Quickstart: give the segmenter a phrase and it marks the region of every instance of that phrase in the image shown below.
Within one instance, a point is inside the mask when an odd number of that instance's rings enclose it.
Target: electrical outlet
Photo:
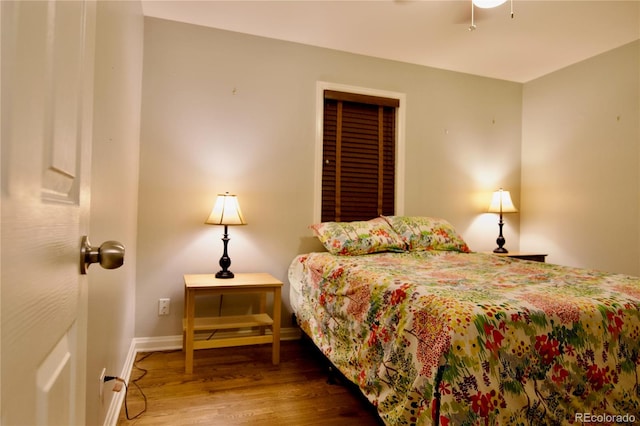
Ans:
[[[106,368],[103,368],[100,374],[99,379],[99,396],[101,403],[103,400],[104,379],[105,378],[106,370]]]
[[[169,315],[170,313],[170,299],[168,298],[160,298],[158,302],[158,316],[162,316]]]

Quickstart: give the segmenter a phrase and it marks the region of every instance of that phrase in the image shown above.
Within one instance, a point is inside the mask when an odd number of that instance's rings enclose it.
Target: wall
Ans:
[[[222,249],[222,227],[203,225],[217,193],[228,191],[237,195],[249,225],[230,228],[229,254],[234,272],[267,271],[286,283],[288,265],[296,254],[320,248],[308,229],[313,219],[315,119],[315,89],[317,80],[405,93],[407,100],[406,133],[406,214],[443,216],[451,220],[475,250],[492,250],[498,232],[496,215],[480,214],[488,205],[491,192],[501,186],[513,190],[515,205],[519,205],[521,115],[521,84],[484,78],[152,18],[145,18],[140,170],[135,336],[144,337],[180,335],[181,327],[184,273],[216,273]],[[508,248],[518,249],[518,214],[508,218],[505,233]],[[238,313],[247,309],[240,300],[224,297],[223,314]],[[157,317],[157,300],[166,296],[172,299],[170,316]],[[283,324],[289,325],[288,283],[284,286]],[[212,300],[209,307],[217,309],[217,300]]]
[[[524,85],[523,100],[522,175],[521,245],[523,249],[549,253],[548,260],[555,263],[640,275],[640,174],[640,41],[632,43],[558,71]]]
[[[125,2],[97,2],[94,128],[90,223],[90,239],[93,245],[98,245],[107,240],[118,240],[126,246],[125,264],[117,270],[105,270],[96,265],[91,266],[88,274],[89,280],[86,415],[86,425],[103,424],[111,400],[116,394],[110,391],[112,384],[104,385],[104,398],[101,402],[98,395],[98,379],[103,367],[107,369],[107,375],[121,375],[134,333],[135,290],[139,147],[143,36],[144,23],[140,2],[129,1]]]

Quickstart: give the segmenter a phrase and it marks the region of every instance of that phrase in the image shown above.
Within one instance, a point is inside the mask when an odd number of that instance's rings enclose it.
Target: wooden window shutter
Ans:
[[[326,90],[324,96],[323,170],[322,175],[322,221],[343,221],[366,220],[383,215],[393,215],[395,210],[395,161],[396,109],[399,105],[399,101],[394,99],[346,93]]]

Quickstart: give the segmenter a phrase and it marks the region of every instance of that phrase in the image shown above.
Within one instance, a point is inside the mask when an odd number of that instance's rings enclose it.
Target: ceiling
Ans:
[[[352,1],[342,0],[236,1],[143,0],[143,13],[149,16],[300,43],[415,64],[523,83],[625,44],[640,38],[640,0],[613,1],[609,0],[595,1],[513,0],[514,18],[510,17],[510,1],[494,9],[475,9],[476,30],[471,31],[471,0],[368,0]]]

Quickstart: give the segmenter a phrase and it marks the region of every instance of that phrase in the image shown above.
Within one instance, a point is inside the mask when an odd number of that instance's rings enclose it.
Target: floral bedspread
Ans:
[[[426,251],[402,253],[384,253],[359,256],[336,256],[326,253],[312,253],[298,256],[291,264],[303,272],[304,283],[290,283],[300,290],[301,298],[296,314],[303,330],[345,376],[354,382],[377,408],[383,421],[390,425],[514,425],[621,424],[640,422],[640,394],[638,379],[640,359],[640,278],[499,257],[488,254]]]

